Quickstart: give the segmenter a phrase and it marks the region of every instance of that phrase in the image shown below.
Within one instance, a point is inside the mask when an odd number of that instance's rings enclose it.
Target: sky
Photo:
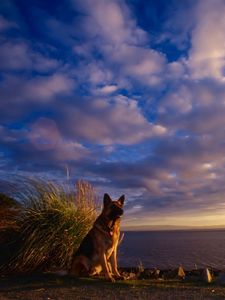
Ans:
[[[225,226],[225,36],[225,0],[54,0],[0,0],[0,177],[16,174],[23,176],[35,176],[57,181],[74,183],[78,179],[86,180],[93,184],[100,198],[107,191],[115,200],[123,193],[126,197],[125,214],[123,222],[124,228],[150,228],[154,226],[174,226],[178,228],[186,226]]]

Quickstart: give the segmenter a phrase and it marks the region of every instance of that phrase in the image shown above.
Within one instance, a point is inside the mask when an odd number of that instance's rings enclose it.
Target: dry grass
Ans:
[[[22,205],[20,212],[15,218],[16,225],[19,229],[19,239],[18,248],[14,256],[7,265],[11,272],[21,272],[25,273],[40,270],[45,270],[53,268],[66,268],[69,264],[73,253],[79,245],[83,238],[89,230],[96,217],[96,199],[94,190],[90,184],[80,181],[76,184],[76,188],[73,192],[66,186],[38,180],[24,179],[20,191],[16,194]]]
[[[0,231],[4,230],[10,227],[11,228],[15,226],[15,215],[17,215],[20,209],[20,206],[18,202],[13,199],[2,193],[0,193]]]

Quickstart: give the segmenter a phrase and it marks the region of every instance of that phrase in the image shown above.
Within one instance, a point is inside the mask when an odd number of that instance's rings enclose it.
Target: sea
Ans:
[[[146,268],[173,269],[182,266],[187,270],[192,270],[198,268],[202,268],[209,267],[214,269],[225,270],[225,230],[205,230],[193,231],[181,230],[177,231],[172,231],[130,231],[124,232],[124,238],[119,247],[118,259],[120,267],[136,267],[141,265]]]

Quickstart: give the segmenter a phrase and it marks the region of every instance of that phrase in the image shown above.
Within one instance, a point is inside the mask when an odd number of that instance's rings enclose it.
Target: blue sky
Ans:
[[[114,199],[124,193],[127,199],[124,227],[158,225],[193,226],[225,225],[224,181],[225,177],[225,39],[225,0],[146,1],[142,0],[64,0],[52,1],[0,0],[0,156],[1,176],[13,174],[32,175],[65,181],[68,167],[72,183],[79,178],[89,180],[94,186],[100,196],[107,191]]]

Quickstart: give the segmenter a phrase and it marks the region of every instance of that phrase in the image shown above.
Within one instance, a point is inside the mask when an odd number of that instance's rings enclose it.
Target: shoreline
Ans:
[[[196,282],[199,281],[206,282],[217,281],[222,275],[225,287],[225,270],[221,269],[206,268],[202,268],[187,270],[181,266],[176,268],[168,268],[164,269],[156,268],[130,267],[120,267],[119,270],[120,274],[125,278],[125,281],[134,280],[158,280],[162,281],[173,280],[179,280],[185,282],[192,281]],[[12,273],[0,274],[0,279],[8,279],[8,280],[16,278],[28,278],[29,276],[34,277],[46,277],[50,276],[62,278],[74,278],[73,276],[69,276],[65,270],[60,270],[57,269],[44,272],[35,272],[27,274],[19,273],[14,274]],[[101,273],[101,275],[97,275],[88,277],[83,277],[85,278],[97,280],[100,279],[104,279],[104,277]],[[211,280],[207,279],[206,273],[211,276]]]

